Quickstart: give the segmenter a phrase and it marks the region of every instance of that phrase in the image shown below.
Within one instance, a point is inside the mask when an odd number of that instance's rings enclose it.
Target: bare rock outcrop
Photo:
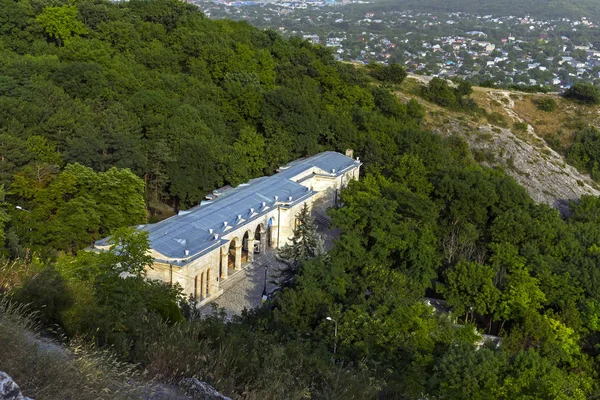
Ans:
[[[534,201],[557,207],[562,214],[569,213],[568,204],[570,200],[578,200],[583,195],[600,196],[600,187],[586,174],[582,173],[567,163],[563,157],[547,145],[545,141],[539,137],[532,126],[528,125],[526,132],[514,132],[507,128],[481,123],[480,119],[455,113],[419,98],[416,98],[433,117],[427,125],[433,131],[443,136],[457,135],[466,141],[480,164],[492,167],[501,167],[527,190]],[[515,102],[510,95],[517,94],[526,94],[514,91],[478,88],[484,91],[491,100],[501,105],[510,122],[524,122],[515,110]],[[431,77],[410,76],[425,85],[430,81]],[[399,92],[396,94],[405,101],[415,97]]]
[[[231,400],[231,398],[225,396],[220,393],[213,387],[209,384],[201,381],[195,378],[186,378],[181,381],[180,386],[186,389],[188,393],[196,399],[209,400]]]
[[[557,207],[562,213],[569,200],[579,199],[583,195],[600,195],[600,191],[589,176],[583,174],[573,167],[565,162],[562,157],[531,132],[527,133],[529,137],[527,141],[516,136],[510,130],[485,125],[479,127],[478,134],[471,135],[465,138],[473,150],[481,152],[488,157],[482,163],[492,166],[502,166],[506,171],[510,175],[522,185],[536,202],[545,203]]]
[[[7,373],[0,371],[0,399],[5,400],[33,400],[29,398],[24,396],[23,396],[19,387]]]

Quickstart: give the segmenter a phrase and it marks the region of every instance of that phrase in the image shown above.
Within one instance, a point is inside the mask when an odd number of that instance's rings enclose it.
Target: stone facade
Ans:
[[[186,294],[195,296],[199,307],[213,300],[223,293],[219,285],[231,275],[242,269],[243,264],[253,262],[254,255],[283,246],[290,241],[296,222],[296,216],[306,203],[311,209],[316,203],[320,209],[334,206],[339,200],[339,192],[348,185],[348,181],[359,178],[360,162],[338,153],[328,152],[289,164],[272,177],[260,178],[231,190],[229,195],[224,196],[183,214],[156,224],[138,227],[150,231],[151,252],[155,262],[147,271],[147,277],[181,285]],[[198,249],[195,254],[190,250],[182,250],[154,244],[170,235],[178,237],[173,239],[185,247]],[[185,230],[185,226],[194,226],[197,232],[206,232],[207,237],[201,246],[194,246],[195,235]],[[214,216],[218,211],[223,217],[223,210],[230,211],[233,215],[216,225]],[[267,199],[267,192],[280,194],[271,197],[270,201],[263,201],[255,205],[257,192],[261,198]],[[95,244],[97,249],[107,249],[106,239]],[[328,168],[333,165],[339,168]]]

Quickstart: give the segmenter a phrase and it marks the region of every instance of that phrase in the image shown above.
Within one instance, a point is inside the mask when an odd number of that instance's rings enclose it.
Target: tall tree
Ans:
[[[281,270],[278,277],[282,283],[290,283],[302,263],[313,258],[325,255],[323,239],[317,231],[316,227],[307,204],[305,203],[300,211],[296,216],[295,223],[295,227],[293,231],[293,237],[290,238],[291,243],[287,244],[280,249],[278,253],[279,258],[285,262],[287,267]]]
[[[61,7],[51,6],[46,7],[37,17],[37,20],[42,26],[48,36],[57,41],[58,45],[61,46],[73,37],[79,35],[87,33],[87,30],[81,21],[78,20],[78,9],[74,6],[64,6],[59,6]]]

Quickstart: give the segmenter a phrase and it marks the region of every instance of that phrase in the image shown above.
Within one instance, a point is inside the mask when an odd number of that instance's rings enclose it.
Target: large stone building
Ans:
[[[361,162],[348,156],[335,152],[325,152],[303,159],[297,160],[279,169],[277,173],[271,176],[254,179],[235,188],[228,187],[217,190],[198,206],[155,224],[140,225],[138,229],[148,232],[154,264],[147,271],[148,278],[181,284],[186,294],[194,295],[200,306],[218,297],[223,292],[219,285],[232,274],[241,269],[243,263],[252,262],[255,254],[264,252],[269,248],[277,248],[287,244],[293,234],[297,215],[305,203],[311,208],[325,209],[337,203],[339,192],[351,179],[358,179]],[[95,249],[104,250],[110,248],[106,238],[95,243]]]

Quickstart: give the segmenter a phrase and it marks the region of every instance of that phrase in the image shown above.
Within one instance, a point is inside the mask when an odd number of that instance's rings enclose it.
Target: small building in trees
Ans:
[[[199,205],[188,210],[180,211],[177,215],[154,224],[140,225],[137,229],[148,232],[153,265],[147,271],[147,277],[181,285],[185,293],[194,297],[200,307],[222,294],[221,283],[234,273],[242,269],[243,264],[252,262],[255,254],[263,253],[269,248],[280,248],[289,242],[296,224],[296,216],[305,204],[312,208],[328,208],[338,203],[340,190],[347,186],[350,180],[358,179],[361,162],[352,158],[352,152],[348,150],[347,155],[335,152],[325,152],[292,162],[280,168],[276,174],[251,180],[234,188],[226,187],[216,190]],[[106,238],[96,242],[94,247],[99,251],[108,250],[110,245]]]

